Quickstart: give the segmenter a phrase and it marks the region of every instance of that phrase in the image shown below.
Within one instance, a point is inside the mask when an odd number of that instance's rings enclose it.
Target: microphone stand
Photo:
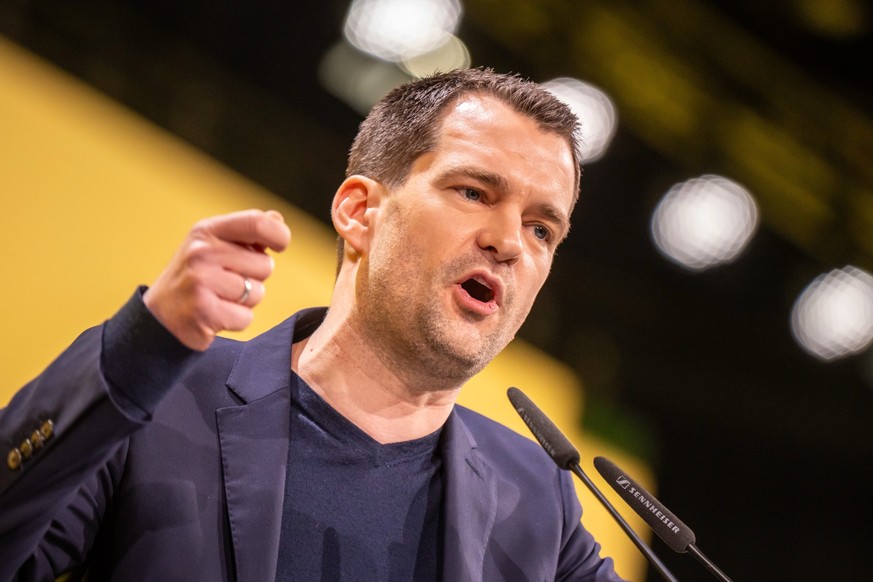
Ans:
[[[723,582],[732,582],[730,578],[723,572],[707,557],[701,551],[693,542],[687,546],[687,551],[705,566],[715,577]]]
[[[696,539],[693,531],[659,501],[612,462],[604,457],[595,457],[594,466],[604,479],[652,529],[670,548],[679,553],[690,553],[698,560],[717,578],[722,582],[732,582],[711,560],[705,556],[695,544]],[[670,526],[665,529],[659,518],[666,518]],[[642,499],[646,500],[646,510],[637,502]],[[653,517],[652,507],[657,510],[658,519]]]
[[[567,468],[583,482],[607,510],[622,529],[628,536],[634,544],[644,555],[655,569],[663,578],[669,582],[679,582],[660,560],[642,540],[623,518],[584,472],[578,462],[573,462],[568,464]]]

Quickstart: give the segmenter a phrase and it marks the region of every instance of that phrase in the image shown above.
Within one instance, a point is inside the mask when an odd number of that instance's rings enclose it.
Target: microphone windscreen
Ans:
[[[568,470],[573,466],[579,464],[580,456],[578,451],[559,429],[554,424],[522,391],[514,387],[510,387],[507,391],[507,395],[514,408],[546,452],[547,452],[560,468]]]
[[[596,457],[593,462],[596,469],[601,475],[624,500],[650,527],[670,548],[677,552],[684,553],[690,544],[694,544],[696,539],[694,532],[656,499],[612,462],[604,457]]]

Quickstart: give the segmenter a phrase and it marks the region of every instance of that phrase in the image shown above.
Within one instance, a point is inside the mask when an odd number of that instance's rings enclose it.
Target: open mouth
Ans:
[[[470,278],[463,282],[461,286],[469,295],[480,302],[487,303],[493,300],[495,295],[493,291],[487,286],[474,278]]]

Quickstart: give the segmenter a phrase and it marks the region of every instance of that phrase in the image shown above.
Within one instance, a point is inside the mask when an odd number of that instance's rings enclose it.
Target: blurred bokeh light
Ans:
[[[356,50],[346,42],[338,42],[321,58],[318,71],[320,83],[331,93],[362,115],[366,115],[377,101],[395,87],[413,78],[394,64],[373,58]]]
[[[457,37],[452,34],[446,42],[433,50],[420,55],[404,59],[400,64],[403,69],[414,77],[419,78],[425,77],[438,72],[445,72],[469,67],[471,63],[470,53],[465,44]]]
[[[617,117],[615,108],[610,98],[600,89],[592,85],[573,78],[561,77],[542,83],[544,87],[569,106],[580,120],[580,158],[584,164],[598,160],[605,153],[611,141],[616,129]]]
[[[397,62],[429,52],[446,43],[456,30],[460,21],[462,10],[459,0],[355,0],[350,6],[345,23],[344,34],[351,44],[369,54],[388,61]]]
[[[750,241],[758,226],[758,213],[755,201],[743,187],[725,178],[713,175],[705,175],[673,186],[659,203],[652,218],[651,229],[657,248],[669,259],[691,270],[699,271],[734,260]]]
[[[855,267],[848,266],[819,276],[801,293],[792,310],[791,323],[793,333],[799,344],[808,352],[822,360],[833,360],[861,351],[868,346],[873,338],[873,276]]]
[[[793,5],[797,18],[809,28],[826,37],[838,38],[849,38],[858,36],[866,32],[869,28],[869,3],[862,0],[796,0]]]

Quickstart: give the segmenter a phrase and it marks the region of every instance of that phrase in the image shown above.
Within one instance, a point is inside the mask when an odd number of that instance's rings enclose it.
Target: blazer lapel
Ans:
[[[445,540],[443,566],[443,579],[447,582],[477,582],[482,580],[485,553],[488,539],[496,516],[497,503],[494,484],[489,475],[488,468],[478,457],[474,439],[455,410],[450,416],[444,428],[442,455],[445,466],[446,487],[445,498]]]
[[[308,310],[298,314],[277,327],[245,344],[227,381],[227,387],[243,401],[242,405],[216,410],[228,521],[232,540],[236,577],[239,582],[258,582],[275,580],[288,454],[290,415],[290,352],[292,344],[302,330],[311,332],[323,318],[323,310],[315,314]]]
[[[273,580],[275,576],[288,452],[289,422],[288,390],[283,390],[248,405],[217,410],[217,417],[224,476],[224,484],[228,519],[232,539],[236,578],[239,582]]]

